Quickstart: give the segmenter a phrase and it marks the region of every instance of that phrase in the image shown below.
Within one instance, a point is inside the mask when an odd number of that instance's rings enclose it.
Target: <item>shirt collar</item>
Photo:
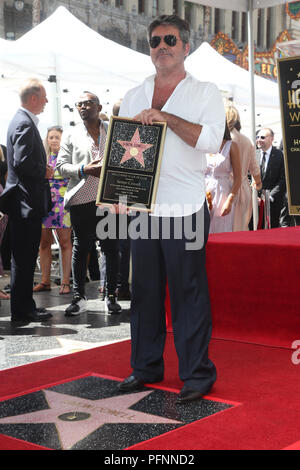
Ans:
[[[265,151],[266,157],[269,157],[271,153],[272,149],[272,145],[269,147],[270,148]],[[261,151],[261,155],[262,157],[264,152],[262,149]]]
[[[82,120],[79,124],[81,127],[83,131],[87,136],[91,137],[91,136],[88,131],[83,121]],[[99,120],[99,129],[101,129],[102,124],[102,120]]]
[[[146,94],[149,102],[150,108],[152,105],[152,101],[154,89],[155,81],[156,74],[153,74],[145,79],[144,83]],[[174,91],[184,83],[191,77],[191,75],[187,70],[185,78],[180,81]],[[173,91],[172,95],[174,93]]]
[[[38,126],[39,120],[39,118],[33,113],[27,109],[23,107],[20,108],[20,109],[26,112],[33,121],[36,126]]]

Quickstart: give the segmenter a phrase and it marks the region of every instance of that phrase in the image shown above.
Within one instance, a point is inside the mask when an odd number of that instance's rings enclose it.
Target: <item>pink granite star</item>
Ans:
[[[134,404],[151,393],[153,390],[96,400],[89,400],[48,390],[43,390],[49,409],[8,417],[0,419],[0,424],[15,424],[20,423],[24,424],[49,423],[54,423],[57,429],[58,434],[62,449],[70,449],[77,443],[106,423],[161,423],[182,424],[181,422],[129,409]],[[80,413],[85,418],[81,420],[76,420]]]
[[[140,138],[139,132],[138,128],[137,128],[131,140],[132,141],[123,141],[119,140],[117,141],[122,147],[126,149],[126,151],[122,158],[121,163],[120,161],[121,164],[131,159],[131,158],[135,158],[141,165],[141,166],[145,167],[144,159],[143,156],[143,152],[149,148],[150,148],[154,145],[153,144],[149,144],[141,143]]]

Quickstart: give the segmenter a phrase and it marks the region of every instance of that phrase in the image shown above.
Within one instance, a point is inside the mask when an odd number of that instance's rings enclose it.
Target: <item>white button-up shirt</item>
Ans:
[[[27,109],[21,106],[20,109],[21,109],[27,113],[33,121],[36,126],[37,127],[38,127],[39,119],[36,115]]]
[[[182,216],[189,215],[199,210],[203,204],[206,194],[205,185],[206,153],[217,153],[221,145],[224,133],[225,117],[224,106],[220,92],[214,84],[206,82],[200,82],[187,72],[185,77],[177,86],[161,110],[190,122],[199,124],[203,126],[195,148],[187,144],[170,129],[167,129],[155,206],[153,215],[166,216]],[[141,85],[131,90],[125,95],[120,108],[119,117],[132,118],[144,109],[151,109],[154,89],[154,82],[155,76],[150,76]]]

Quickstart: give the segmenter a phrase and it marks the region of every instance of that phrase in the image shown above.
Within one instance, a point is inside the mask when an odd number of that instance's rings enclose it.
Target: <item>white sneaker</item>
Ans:
[[[65,316],[76,316],[83,312],[87,311],[87,301],[86,297],[82,297],[78,295],[74,296],[72,301],[65,311]]]

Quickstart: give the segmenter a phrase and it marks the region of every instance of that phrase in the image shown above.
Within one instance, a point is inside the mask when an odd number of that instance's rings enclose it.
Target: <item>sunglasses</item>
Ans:
[[[77,108],[80,108],[84,106],[85,107],[90,106],[94,103],[96,103],[96,101],[94,100],[88,100],[84,101],[76,102],[75,105]]]
[[[171,47],[174,47],[179,39],[174,35],[169,34],[171,35],[166,35],[162,37],[158,36],[154,36],[150,38],[149,43],[150,47],[154,49],[155,48],[157,48],[161,41],[163,39],[166,44]]]
[[[268,136],[257,136],[256,139],[256,140],[260,139],[263,140]]]

